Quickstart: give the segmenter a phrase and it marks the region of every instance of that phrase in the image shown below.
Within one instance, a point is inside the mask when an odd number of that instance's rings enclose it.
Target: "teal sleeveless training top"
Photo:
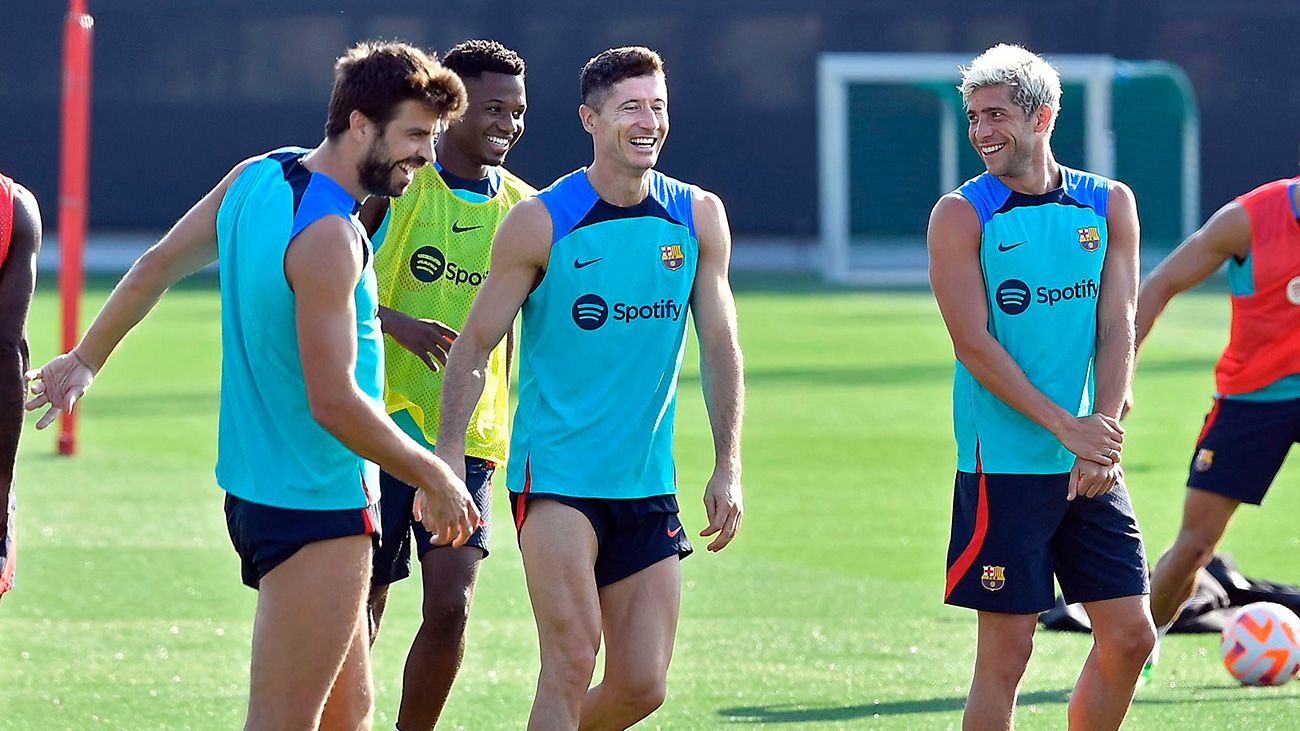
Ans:
[[[989,311],[988,329],[1020,366],[1032,384],[1069,413],[1080,416],[1092,413],[1094,356],[1097,331],[1097,307],[1102,267],[1108,248],[1107,209],[1110,181],[1101,177],[1062,166],[1062,187],[1042,195],[1028,195],[1012,191],[995,176],[985,173],[965,183],[956,192],[974,206],[982,226],[980,256]],[[954,383],[954,427],[958,449],[958,470],[970,472],[1025,474],[1052,474],[1069,472],[1075,458],[1051,433],[999,399],[980,384],[960,362],[956,363]]]
[[[696,273],[698,245],[692,213],[692,186],[652,171],[648,195],[640,204],[622,209],[598,198],[583,169],[565,176],[538,194],[552,220],[552,243],[545,277],[523,303],[519,349],[519,398],[513,425],[506,484],[510,490],[599,498],[637,498],[675,493],[672,445],[676,387],[684,349],[687,310]]]
[[[335,510],[366,507],[379,497],[377,467],[353,453],[315,421],[310,413],[298,350],[294,295],[285,276],[284,259],[291,241],[312,222],[333,214],[351,222],[364,242],[365,234],[356,216],[358,204],[345,189],[326,175],[309,171],[301,163],[305,148],[282,148],[248,165],[231,184],[220,205],[217,221],[222,318],[222,370],[217,481],[228,493],[254,503],[292,509]],[[377,317],[378,296],[372,254],[367,241],[364,271],[354,291],[358,339],[355,379],[361,390],[382,409],[382,340]]]

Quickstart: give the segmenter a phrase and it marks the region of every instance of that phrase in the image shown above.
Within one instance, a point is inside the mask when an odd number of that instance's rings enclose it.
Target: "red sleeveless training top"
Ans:
[[[1254,285],[1253,294],[1231,297],[1232,315],[1229,342],[1216,367],[1216,387],[1221,395],[1235,395],[1260,389],[1286,376],[1300,373],[1300,224],[1291,200],[1290,189],[1300,178],[1278,180],[1265,184],[1238,198],[1248,215],[1251,232],[1251,263]]]
[[[13,180],[0,173],[0,266],[6,260],[13,232]]]

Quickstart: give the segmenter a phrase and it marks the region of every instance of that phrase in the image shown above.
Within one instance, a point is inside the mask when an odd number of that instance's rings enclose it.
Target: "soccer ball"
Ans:
[[[1300,619],[1289,609],[1276,603],[1258,602],[1246,606],[1235,613],[1222,632],[1221,653],[1224,665],[1231,675],[1244,685],[1283,685],[1300,671]]]

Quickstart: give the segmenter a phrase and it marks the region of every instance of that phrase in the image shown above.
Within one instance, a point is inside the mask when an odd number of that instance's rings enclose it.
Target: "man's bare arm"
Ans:
[[[1110,189],[1107,218],[1108,238],[1106,258],[1103,265],[1097,310],[1097,340],[1096,345],[1094,410],[1118,418],[1132,375],[1135,352],[1134,322],[1139,272],[1139,252],[1140,228],[1135,199],[1131,190],[1121,183],[1115,182]]]
[[[293,240],[285,257],[285,276],[294,290],[297,337],[305,390],[313,418],[344,445],[362,457],[381,464],[386,471],[429,494],[428,526],[441,542],[462,545],[478,526],[479,516],[464,487],[443,462],[406,436],[373,400],[361,391],[356,381],[357,336],[354,291],[363,270],[363,243],[351,223],[337,216],[326,216],[312,223]]]
[[[724,206],[715,195],[696,189],[693,207],[700,250],[697,272],[690,305],[700,347],[702,384],[715,448],[715,467],[703,496],[709,523],[700,536],[718,535],[707,547],[711,552],[721,550],[733,539],[739,530],[743,514],[740,449],[744,394],[743,366],[738,334],[736,307],[728,279],[731,239]]]
[[[551,245],[552,223],[544,204],[538,198],[528,198],[516,205],[503,220],[494,237],[491,265],[488,276],[479,291],[462,330],[452,347],[444,370],[440,406],[440,428],[436,444],[439,452],[454,461],[458,474],[463,474],[463,461],[456,458],[464,453],[465,434],[470,416],[482,393],[489,354],[509,331],[525,299],[544,273]]]
[[[1216,211],[1204,225],[1184,241],[1178,248],[1159,264],[1143,284],[1139,292],[1135,320],[1135,348],[1140,348],[1161,313],[1175,295],[1204,281],[1232,256],[1243,259],[1249,255],[1251,234],[1248,214],[1239,202],[1233,201]]]
[[[57,357],[38,370],[28,373],[28,378],[40,381],[33,386],[34,397],[25,407],[31,411],[49,403],[50,407],[38,420],[36,428],[45,428],[61,413],[71,410],[123,337],[148,314],[169,287],[217,259],[217,212],[228,187],[245,167],[254,160],[249,159],[236,166],[180,219],[163,238],[138,259],[119,283],[76,347],[68,353]]]
[[[1107,218],[1108,240],[1106,258],[1103,264],[1097,308],[1097,332],[1094,367],[1094,412],[1117,418],[1121,416],[1131,381],[1135,356],[1133,319],[1136,307],[1140,229],[1135,200],[1131,190],[1122,183],[1114,182],[1110,188]],[[1067,500],[1080,496],[1091,498],[1108,493],[1123,477],[1120,463],[1104,466],[1077,458],[1071,474]]]
[[[979,258],[981,228],[977,214],[969,202],[954,193],[939,199],[931,214],[927,235],[930,258],[930,282],[952,341],[956,357],[984,387],[1007,404],[1052,433],[1075,455],[1106,465],[1113,463],[1112,453],[1122,444],[1122,431],[1113,419],[1097,415],[1076,418],[1034,387],[1019,365],[987,329],[988,313],[987,295]]]

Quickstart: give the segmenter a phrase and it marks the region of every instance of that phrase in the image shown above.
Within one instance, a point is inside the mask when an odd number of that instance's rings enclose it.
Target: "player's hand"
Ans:
[[[443,323],[435,320],[416,318],[386,307],[381,318],[381,329],[399,345],[419,357],[432,371],[437,372],[445,365],[449,351],[459,332]]]
[[[716,538],[707,546],[707,550],[714,552],[722,550],[733,540],[740,528],[743,516],[743,499],[739,475],[732,475],[715,470],[706,488],[703,498],[709,525],[699,533],[702,538],[717,534]]]
[[[430,477],[419,486],[413,509],[415,516],[431,534],[434,545],[462,546],[482,524],[482,520],[461,476],[464,472],[463,459],[459,460],[460,476],[443,461],[433,457],[438,466],[431,470]]]
[[[36,423],[36,429],[44,429],[63,413],[70,413],[79,399],[83,396],[95,377],[97,371],[77,355],[75,349],[53,359],[42,367],[27,371],[24,375],[33,396],[25,405],[26,411],[34,411],[44,406],[49,406]]]
[[[1117,463],[1120,459],[1124,430],[1117,419],[1105,414],[1096,413],[1072,419],[1060,433],[1056,435],[1065,447],[1077,457],[1106,466]]]
[[[1107,493],[1123,481],[1123,467],[1117,462],[1108,466],[1104,466],[1090,460],[1077,457],[1071,471],[1066,501],[1072,501],[1077,497],[1094,498]]]

